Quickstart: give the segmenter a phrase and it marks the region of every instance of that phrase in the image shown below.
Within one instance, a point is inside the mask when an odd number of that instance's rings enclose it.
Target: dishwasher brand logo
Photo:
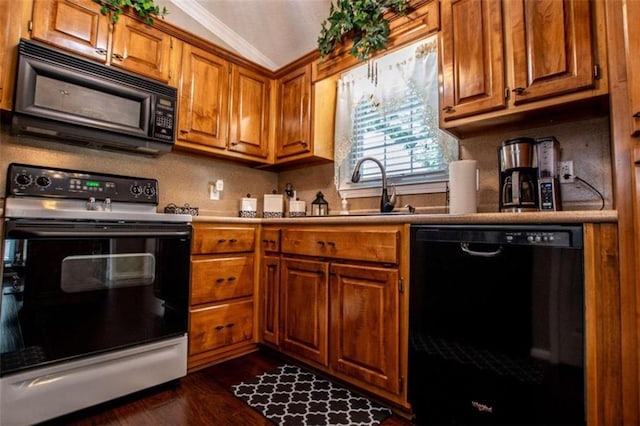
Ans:
[[[477,410],[480,412],[484,412],[493,413],[493,408],[489,406],[475,401],[471,401],[471,405]]]

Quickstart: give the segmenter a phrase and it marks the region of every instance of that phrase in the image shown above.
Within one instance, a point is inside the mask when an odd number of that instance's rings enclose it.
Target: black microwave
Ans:
[[[81,57],[62,52],[39,43],[24,39],[19,42],[18,67],[15,87],[12,123],[12,135],[33,135],[91,147],[134,152],[154,156],[170,151],[174,143],[177,99],[177,89],[123,70],[93,62]]]

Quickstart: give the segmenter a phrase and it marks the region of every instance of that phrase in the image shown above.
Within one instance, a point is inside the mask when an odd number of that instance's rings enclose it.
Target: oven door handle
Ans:
[[[133,237],[148,237],[152,238],[161,237],[190,237],[190,230],[173,230],[151,229],[147,230],[143,229],[133,230],[135,229],[122,230],[105,228],[105,229],[60,229],[45,229],[37,227],[21,227],[7,231],[7,237],[14,238],[64,238],[68,237],[87,238]]]
[[[497,250],[490,252],[485,252],[473,250],[472,251],[469,247],[469,243],[467,242],[460,242],[460,247],[462,251],[472,256],[483,257],[495,257],[501,254],[503,250],[503,248],[501,245]]]

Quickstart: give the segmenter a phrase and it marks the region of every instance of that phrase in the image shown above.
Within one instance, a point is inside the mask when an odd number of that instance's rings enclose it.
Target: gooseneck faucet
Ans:
[[[391,212],[394,208],[396,195],[394,190],[391,194],[388,193],[386,173],[384,167],[380,161],[372,157],[363,157],[356,163],[353,174],[350,180],[355,183],[359,182],[360,178],[360,169],[363,162],[368,160],[373,162],[377,164],[381,171],[382,179],[382,192],[380,206],[380,210],[382,213]]]

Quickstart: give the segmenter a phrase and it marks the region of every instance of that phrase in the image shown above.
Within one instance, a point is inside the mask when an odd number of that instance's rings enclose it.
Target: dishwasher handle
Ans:
[[[479,251],[469,249],[469,242],[460,242],[460,247],[462,251],[472,256],[481,257],[495,257],[501,254],[503,250],[503,246],[499,246],[497,250],[489,252]]]

